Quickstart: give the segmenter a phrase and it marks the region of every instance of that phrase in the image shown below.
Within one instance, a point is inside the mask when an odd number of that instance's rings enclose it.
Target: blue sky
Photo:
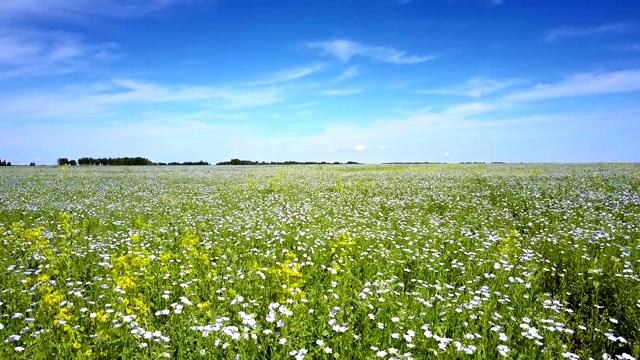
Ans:
[[[143,156],[155,161],[223,161],[232,158],[273,161],[357,161],[371,163],[398,161],[445,161],[569,162],[640,161],[640,39],[640,2],[633,0],[604,1],[428,0],[331,0],[317,1],[199,0],[1,0],[0,13],[0,157],[16,164],[53,164],[57,158]]]

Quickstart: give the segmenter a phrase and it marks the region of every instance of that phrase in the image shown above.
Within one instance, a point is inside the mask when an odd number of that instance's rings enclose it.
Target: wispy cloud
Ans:
[[[378,61],[396,64],[416,64],[435,59],[437,55],[409,55],[402,51],[389,47],[363,45],[346,39],[336,39],[331,41],[313,42],[305,44],[312,49],[319,49],[325,54],[334,56],[345,62],[350,60],[353,56],[363,56]]]
[[[48,32],[33,30],[17,30],[0,28],[0,78],[23,76],[52,75],[66,74],[89,69],[91,65],[100,64],[117,59],[121,56],[117,51],[119,46],[115,43],[106,43],[94,44],[88,43],[80,36],[66,32]]]
[[[500,5],[505,1],[503,0],[490,0],[488,4],[490,5],[488,6],[496,6]]]
[[[336,79],[337,82],[339,82],[356,76],[360,74],[360,68],[357,66],[350,66],[345,69],[342,72]]]
[[[593,95],[619,93],[640,91],[640,70],[633,69],[614,72],[598,73],[583,73],[574,75],[560,82],[553,84],[538,84],[532,89],[515,92],[504,97],[504,100],[521,102],[555,98],[562,98]]]
[[[634,22],[616,22],[612,23],[597,26],[585,27],[563,26],[550,30],[545,37],[545,42],[554,43],[568,38],[581,37],[589,37],[633,32],[638,30],[638,25]]]
[[[330,90],[325,90],[321,92],[322,95],[331,96],[344,96],[357,94],[362,92],[362,89],[332,89]]]
[[[481,97],[498,92],[523,84],[524,80],[515,78],[497,79],[493,79],[482,77],[475,77],[468,80],[463,84],[448,88],[429,90],[419,90],[414,92],[418,93],[429,94],[452,95],[474,97]]]
[[[310,75],[318,72],[323,69],[323,64],[312,64],[314,65],[296,67],[289,69],[284,70],[267,76],[265,80],[258,81],[247,84],[251,86],[258,85],[264,85],[280,83],[296,80]]]
[[[214,107],[220,109],[256,107],[272,104],[281,101],[284,92],[279,88],[271,87],[250,90],[235,88],[196,86],[170,86],[126,78],[113,78],[110,83],[99,86],[71,87],[64,91],[21,95],[7,96],[0,99],[0,116],[7,116],[29,118],[81,118],[89,116],[102,116],[114,111],[125,111],[131,107],[150,104],[176,104]]]
[[[0,19],[11,21],[23,21],[27,17],[50,18],[77,19],[91,15],[105,17],[116,17],[121,18],[142,16],[159,10],[176,3],[189,1],[169,0],[138,0],[134,1],[120,0],[107,0],[97,1],[75,0],[57,0],[53,1],[45,0],[4,0],[0,2]]]

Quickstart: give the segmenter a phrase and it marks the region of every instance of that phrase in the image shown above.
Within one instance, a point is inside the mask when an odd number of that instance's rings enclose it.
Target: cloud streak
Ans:
[[[53,1],[45,0],[4,0],[0,2],[0,19],[11,21],[23,20],[28,17],[43,18],[57,18],[75,20],[88,16],[126,18],[143,16],[157,11],[176,3],[189,1],[167,0],[139,0],[135,1],[119,0],[88,1],[84,0],[57,0]]]
[[[602,73],[583,73],[574,75],[560,82],[553,84],[538,84],[532,89],[525,90],[512,93],[504,97],[505,100],[519,102],[558,98],[563,98],[594,95],[620,93],[640,91],[640,70],[634,69],[621,71]]]
[[[113,78],[110,83],[89,87],[72,87],[66,91],[55,93],[33,94],[10,96],[6,96],[0,100],[0,115],[27,118],[77,118],[106,116],[115,111],[125,111],[131,107],[149,104],[179,104],[186,105],[191,104],[202,107],[206,106],[221,108],[245,108],[262,106],[271,104],[281,101],[283,96],[281,89],[270,87],[252,90],[233,88],[197,86],[169,86],[127,78]]]
[[[326,90],[321,92],[322,95],[329,96],[345,96],[357,94],[362,92],[362,89],[332,89],[330,90]]]
[[[33,30],[11,30],[0,28],[0,78],[26,76],[53,75],[67,74],[88,69],[95,64],[103,64],[117,59],[122,56],[117,52],[119,46],[115,43],[105,43],[93,44],[85,42],[83,38],[77,35],[66,32],[48,32]]]
[[[549,43],[555,43],[566,39],[580,37],[594,37],[613,34],[617,34],[633,32],[638,30],[637,24],[633,22],[616,22],[614,23],[605,24],[597,26],[585,27],[563,26],[550,30],[545,37],[545,41]]]
[[[314,65],[294,67],[294,68],[284,70],[273,74],[269,76],[264,80],[260,81],[252,82],[248,84],[249,86],[264,85],[282,83],[300,79],[321,71],[323,68],[323,64],[314,64]]]
[[[417,64],[435,59],[437,55],[410,55],[403,51],[388,47],[363,45],[346,39],[335,39],[335,40],[316,42],[311,42],[306,44],[308,48],[320,50],[324,54],[334,56],[344,62],[348,61],[355,56],[362,56],[377,61],[395,64]]]
[[[415,91],[415,93],[445,95],[452,95],[474,97],[481,97],[508,89],[523,83],[523,80],[514,78],[500,79],[491,79],[483,77],[475,77],[466,81],[464,84],[448,88],[429,90],[421,90]]]

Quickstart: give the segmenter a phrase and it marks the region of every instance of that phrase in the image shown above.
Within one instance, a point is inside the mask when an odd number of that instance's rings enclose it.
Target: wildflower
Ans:
[[[325,347],[324,350],[325,353],[330,354],[333,352],[332,348],[328,347]]]
[[[569,352],[564,352],[566,353],[562,353],[562,355],[565,359],[566,358],[573,360],[579,360],[580,358],[579,356],[573,353]]]
[[[180,297],[181,302],[185,304],[186,305],[191,306],[192,304],[192,302],[187,298],[183,296]]]
[[[17,352],[22,352],[26,349],[24,347],[20,346],[16,347],[13,349]]]
[[[287,343],[287,339],[283,338],[280,338],[279,341],[280,344],[283,345]]]
[[[14,342],[19,341],[21,337],[19,336],[21,335],[10,335],[5,341],[5,343]]]
[[[498,347],[497,348],[501,356],[507,357],[510,350],[508,346],[502,345],[498,345]]]

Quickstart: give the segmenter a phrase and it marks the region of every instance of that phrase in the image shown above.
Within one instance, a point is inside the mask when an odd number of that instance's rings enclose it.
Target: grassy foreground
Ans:
[[[159,359],[279,359],[284,358],[341,359],[500,359],[616,359],[640,357],[640,165],[597,164],[587,165],[427,165],[413,166],[167,167],[7,168],[0,169],[0,358]]]

